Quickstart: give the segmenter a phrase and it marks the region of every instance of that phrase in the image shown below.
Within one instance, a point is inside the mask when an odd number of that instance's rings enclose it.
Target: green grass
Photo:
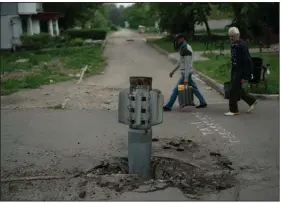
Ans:
[[[72,79],[74,78],[67,75],[60,74],[60,73],[53,72],[51,73],[44,73],[36,74],[19,78],[10,78],[3,82],[1,86],[1,95],[8,95],[16,92],[20,90],[21,89],[25,89],[29,88],[33,89],[34,88],[38,88],[42,85],[45,85],[50,84],[50,80],[52,80],[55,82],[60,82]]]
[[[54,83],[78,78],[74,74],[80,73],[82,68],[86,65],[88,65],[88,69],[85,76],[93,75],[102,70],[104,59],[101,48],[100,46],[85,46],[83,47],[60,48],[51,50],[42,50],[30,52],[4,53],[0,53],[1,59],[1,75],[3,75],[1,83],[1,95],[7,95],[19,91],[20,89],[31,88],[37,88],[43,85],[50,84],[50,80]],[[29,59],[29,62],[18,63],[14,62],[19,59]],[[17,77],[12,74],[20,71],[27,74],[24,76],[18,75]],[[7,77],[5,79],[5,73]]]
[[[160,39],[148,39],[148,43],[152,43],[157,45],[164,50],[170,53],[173,53],[178,52],[174,49],[172,41],[167,39],[168,38],[162,38]],[[204,42],[200,41],[188,41],[189,45],[192,47],[193,51],[202,51],[206,50],[206,46]],[[257,48],[260,46],[256,44],[250,44],[249,47],[252,48]],[[229,49],[229,45],[227,44],[225,44],[224,47],[225,50],[227,50]],[[213,48],[213,50],[219,50],[219,48]],[[228,42],[228,38],[226,36],[226,42]]]
[[[222,84],[230,79],[230,57],[229,55],[221,56],[218,57],[218,60],[216,60],[216,54],[205,54],[207,55],[203,55],[211,60],[202,61],[198,61],[194,62],[194,67],[201,72],[217,81]],[[279,94],[279,54],[271,54],[264,53],[260,54],[252,54],[253,57],[259,57],[263,58],[264,62],[264,64],[269,64],[271,65],[270,70],[270,75],[266,75],[268,83],[268,88],[265,92],[263,88],[264,87],[259,87],[259,89],[255,89],[251,90],[251,92],[256,93],[275,94]]]
[[[221,29],[215,29],[211,30],[211,33],[214,34],[223,33],[227,35],[228,32],[228,28],[223,28]],[[207,33],[206,29],[202,30],[195,31],[195,34],[206,34]]]

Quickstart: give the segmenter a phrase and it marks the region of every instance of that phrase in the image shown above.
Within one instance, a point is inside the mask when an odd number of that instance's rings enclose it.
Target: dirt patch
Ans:
[[[21,70],[17,70],[15,71],[9,72],[5,72],[2,74],[1,75],[1,83],[6,81],[11,78],[20,78],[30,75],[34,74],[34,71]]]
[[[46,71],[46,70],[58,72],[63,74],[71,76],[75,76],[80,73],[80,69],[70,69],[66,68],[65,63],[63,59],[56,58],[47,62],[43,62],[39,64],[36,68],[38,68]]]
[[[212,170],[208,170],[200,168],[192,164],[188,163],[175,159],[163,157],[153,157],[151,164],[151,181],[143,181],[136,176],[134,184],[132,183],[130,187],[126,184],[126,188],[125,188],[119,184],[115,183],[116,186],[112,188],[119,190],[120,191],[125,191],[129,188],[137,188],[141,185],[162,183],[168,187],[177,187],[182,190],[186,194],[197,195],[197,196],[207,192],[213,192],[230,188],[236,185],[236,180],[233,171],[220,164],[220,160],[217,164],[217,167]],[[92,177],[99,176],[111,176],[117,174],[124,174],[124,179],[128,171],[128,162],[127,158],[117,158],[113,161],[106,162],[108,161],[103,162],[92,170],[87,172],[86,176]],[[111,184],[107,183],[102,183],[103,187],[107,187]]]
[[[204,194],[230,188],[235,186],[236,180],[233,174],[228,170],[221,168],[215,171],[209,171],[203,170],[181,161],[175,159],[160,157],[152,157],[152,180],[145,181],[135,175],[128,174],[127,162],[127,158],[118,158],[108,161],[104,161],[89,171],[75,174],[73,178],[66,179],[65,181],[61,180],[45,181],[47,180],[10,182],[2,183],[2,199],[5,200],[75,200],[83,199],[88,200],[97,200],[96,196],[103,197],[102,199],[106,200],[127,191],[132,191],[140,193],[146,193],[161,190],[170,187],[177,187],[186,195],[195,199]],[[37,196],[31,196],[32,192],[36,192]],[[47,189],[51,191],[46,194]]]
[[[56,59],[57,58],[53,59],[47,62],[44,62],[43,64],[48,66],[49,67],[58,68],[60,69],[64,67],[64,61],[61,59],[58,58]]]

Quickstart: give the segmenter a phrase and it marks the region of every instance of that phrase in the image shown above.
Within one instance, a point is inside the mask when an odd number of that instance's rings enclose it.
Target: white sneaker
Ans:
[[[250,106],[247,112],[249,113],[254,110],[255,106],[257,103],[257,101],[255,101],[253,105]]]
[[[232,116],[239,115],[239,111],[238,113],[234,113],[229,111],[229,112],[223,114],[226,116]]]

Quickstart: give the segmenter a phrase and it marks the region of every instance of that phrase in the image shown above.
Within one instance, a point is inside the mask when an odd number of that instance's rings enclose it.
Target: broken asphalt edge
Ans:
[[[102,44],[101,49],[103,52],[105,48],[105,45],[106,47],[108,40],[107,42],[107,38],[106,37]]]
[[[201,72],[195,69],[194,68],[194,73],[209,86],[215,90],[223,96],[224,96],[224,90],[223,85],[217,82],[213,79],[207,76]],[[178,62],[178,60],[172,56],[166,51],[161,48],[157,45],[153,43],[149,42],[148,43],[148,38],[146,38],[146,43],[152,47],[156,50],[161,54],[166,56],[172,63],[174,63]],[[251,94],[259,99],[264,100],[279,100],[279,94],[269,94],[271,95],[263,94],[257,94],[251,93]]]
[[[103,63],[103,66],[102,70],[97,74],[99,75],[103,75],[105,72],[108,65],[107,59],[106,57]],[[101,48],[101,50],[103,53],[107,45],[108,41],[107,37],[109,36],[107,35],[103,42]]]

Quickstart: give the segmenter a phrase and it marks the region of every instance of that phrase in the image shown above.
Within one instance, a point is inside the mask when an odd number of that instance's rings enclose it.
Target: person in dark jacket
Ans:
[[[249,106],[248,112],[252,111],[257,103],[256,98],[247,93],[242,87],[242,83],[246,82],[251,79],[252,75],[252,64],[250,54],[246,43],[240,39],[240,34],[239,29],[235,27],[230,27],[228,34],[231,41],[231,62],[232,66],[231,71],[231,85],[229,103],[229,112],[225,113],[226,116],[233,116],[239,114],[238,106],[238,102],[242,97],[242,100],[246,102]]]

